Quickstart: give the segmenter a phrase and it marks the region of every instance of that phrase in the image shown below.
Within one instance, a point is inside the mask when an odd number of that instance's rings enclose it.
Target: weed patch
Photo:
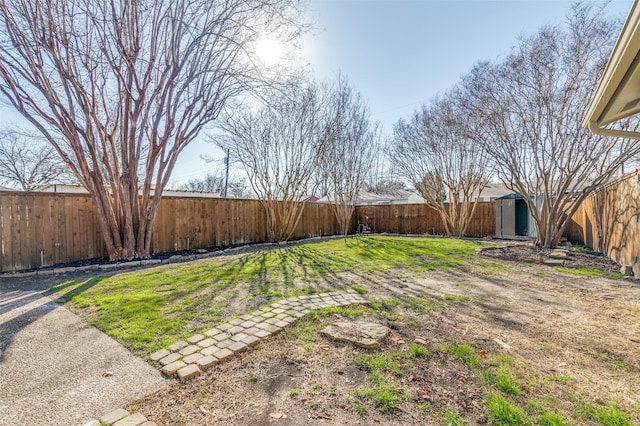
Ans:
[[[444,423],[444,425],[449,426],[464,426],[468,423],[463,420],[457,412],[450,409],[446,409],[442,414],[442,416]]]
[[[632,422],[630,420],[630,414],[620,410],[615,403],[604,403],[603,405],[597,406],[590,404],[582,404],[577,410],[582,414],[583,418],[600,422],[603,426],[632,426]]]
[[[530,425],[531,423],[523,410],[513,405],[500,394],[498,393],[491,393],[485,400],[485,406],[489,417],[493,423],[499,426],[513,426]]]
[[[410,348],[410,356],[414,358],[426,358],[430,355],[429,354],[428,350],[424,347],[413,342]]]
[[[472,345],[466,343],[461,345],[440,345],[436,346],[435,350],[442,353],[448,353],[452,355],[462,361],[467,367],[472,368],[478,366],[480,362],[480,358],[476,350]]]
[[[537,418],[537,423],[541,426],[565,426],[569,424],[563,416],[559,414],[555,413],[546,413]]]
[[[622,274],[618,272],[610,271],[602,269],[590,268],[564,268],[556,267],[556,271],[563,273],[572,275],[593,277],[613,279],[631,279],[634,277],[629,277]]]
[[[385,354],[382,353],[374,355],[365,354],[356,356],[355,361],[356,365],[373,373],[378,372],[390,372],[400,376],[401,372],[401,368],[397,361],[402,355],[396,352]]]
[[[390,382],[385,384],[380,384],[372,388],[361,390],[356,390],[354,395],[360,399],[369,399],[373,401],[380,412],[384,413],[388,413],[393,411],[397,408],[399,404],[407,400],[410,395],[407,391],[403,391]]]
[[[515,395],[519,395],[521,392],[520,388],[513,378],[509,369],[506,365],[500,365],[495,371],[492,369],[484,369],[482,372],[482,376],[485,383],[486,384],[494,385],[498,389],[508,394]]]
[[[294,397],[298,395],[299,393],[299,389],[297,388],[293,388],[289,390],[288,394],[290,397]]]

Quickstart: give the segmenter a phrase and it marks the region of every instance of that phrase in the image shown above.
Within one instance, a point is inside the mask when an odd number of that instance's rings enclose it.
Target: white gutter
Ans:
[[[596,122],[592,121],[587,121],[586,126],[592,133],[604,136],[625,138],[640,139],[640,132],[611,129],[603,127]]]
[[[640,139],[640,132],[612,129],[603,127],[640,112],[640,80],[639,76],[640,68],[640,4],[638,0],[634,1],[608,62],[599,85],[589,106],[582,122],[582,126],[599,135],[627,138]]]

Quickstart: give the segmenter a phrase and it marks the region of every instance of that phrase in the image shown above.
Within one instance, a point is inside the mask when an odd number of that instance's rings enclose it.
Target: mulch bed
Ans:
[[[501,259],[511,261],[531,263],[542,263],[542,260],[548,258],[555,251],[552,249],[544,248],[529,244],[511,244],[506,246],[486,248],[480,253],[483,256]],[[621,265],[606,256],[602,253],[580,249],[568,249],[561,247],[558,249],[566,252],[565,267],[570,268],[594,268],[606,270],[614,272],[620,272]]]

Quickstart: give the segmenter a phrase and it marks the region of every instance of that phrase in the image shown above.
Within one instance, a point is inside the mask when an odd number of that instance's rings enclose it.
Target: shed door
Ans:
[[[515,236],[515,199],[504,199],[502,200],[498,200],[499,209],[497,213],[497,217],[500,216],[500,228],[498,229],[499,235],[510,236]]]

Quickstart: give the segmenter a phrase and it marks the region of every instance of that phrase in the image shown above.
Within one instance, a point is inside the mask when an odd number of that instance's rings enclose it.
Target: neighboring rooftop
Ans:
[[[514,192],[509,189],[502,183],[487,183],[480,193],[479,201],[492,201],[503,196]]]
[[[48,184],[37,189],[36,192],[58,193],[67,194],[88,194],[88,191],[82,185],[64,184]],[[175,190],[165,189],[163,192],[163,197],[169,196],[180,197],[190,197],[213,198],[222,198],[221,194],[217,192],[205,192],[182,190]]]
[[[367,191],[361,191],[358,195],[356,205],[366,205],[389,204],[419,204],[424,203],[424,199],[414,190],[400,189],[396,189],[376,193]],[[330,203],[330,196],[324,196],[317,201],[320,203]]]

